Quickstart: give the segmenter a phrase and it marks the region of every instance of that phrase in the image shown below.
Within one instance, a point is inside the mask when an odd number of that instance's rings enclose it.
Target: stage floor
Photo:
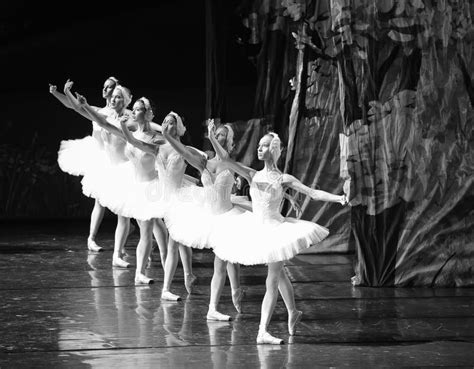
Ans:
[[[474,366],[474,289],[364,288],[351,286],[352,255],[302,255],[289,262],[286,269],[294,285],[297,305],[304,314],[295,337],[289,337],[287,330],[287,316],[283,301],[279,299],[269,330],[273,334],[286,340],[283,346],[255,345],[266,272],[266,267],[242,267],[242,283],[246,288],[242,314],[236,314],[230,298],[230,287],[226,285],[219,310],[234,317],[232,322],[207,322],[205,318],[209,301],[209,286],[212,274],[213,254],[208,251],[196,251],[193,257],[194,272],[198,277],[195,295],[185,295],[182,270],[179,266],[173,285],[173,292],[181,294],[183,302],[161,302],[159,297],[163,279],[160,261],[152,263],[149,275],[157,281],[151,286],[137,287],[133,285],[134,269],[115,269],[111,268],[113,222],[107,221],[101,229],[99,243],[107,247],[107,251],[97,254],[86,251],[87,222],[62,222],[34,224],[3,223],[0,238],[0,368],[178,368],[311,368],[319,366],[377,367],[423,366]],[[138,236],[138,229],[127,242],[127,251],[133,255]]]

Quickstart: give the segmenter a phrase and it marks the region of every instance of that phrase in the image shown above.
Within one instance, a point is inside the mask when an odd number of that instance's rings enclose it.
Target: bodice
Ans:
[[[232,188],[234,183],[234,176],[230,170],[226,169],[218,173],[213,176],[208,170],[203,170],[201,177],[201,182],[202,182],[206,192],[206,206],[210,207],[211,211],[216,214],[220,214],[228,211],[232,208],[231,197]]]
[[[160,185],[162,189],[164,195],[170,195],[180,188],[183,180],[186,164],[183,158],[177,153],[173,153],[169,154],[165,159],[164,155],[160,151],[156,157],[156,167],[158,170],[160,181]]]
[[[102,138],[104,142],[104,148],[107,154],[109,159],[112,163],[116,164],[127,161],[128,159],[125,154],[126,140],[111,133],[104,129],[102,129]],[[120,128],[120,124],[115,114],[112,114],[107,117],[107,121],[118,128]]]
[[[280,205],[283,198],[284,192],[282,184],[282,176],[278,176],[280,177],[270,183],[266,182],[259,182],[253,179],[250,185],[250,195],[252,199],[252,205],[253,213],[257,216],[259,220],[265,223],[280,222],[284,219],[280,212]]]
[[[153,179],[157,177],[157,172],[155,168],[155,156],[151,154],[139,149],[135,147],[129,143],[127,143],[125,149],[125,154],[128,159],[132,162],[134,166],[136,179],[139,181],[148,181]],[[153,138],[153,135],[142,134],[135,132],[131,134],[136,138],[141,140],[145,142],[151,142]]]

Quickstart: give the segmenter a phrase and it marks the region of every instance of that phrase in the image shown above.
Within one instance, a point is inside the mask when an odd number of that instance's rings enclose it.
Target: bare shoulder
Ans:
[[[282,182],[283,184],[287,184],[294,183],[296,181],[298,181],[294,176],[290,174],[285,173],[283,174],[282,175]]]

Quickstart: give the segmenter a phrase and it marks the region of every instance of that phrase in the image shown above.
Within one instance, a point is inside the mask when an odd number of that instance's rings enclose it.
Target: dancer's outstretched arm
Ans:
[[[321,201],[332,202],[338,202],[343,205],[347,205],[347,199],[345,195],[335,195],[325,191],[313,189],[305,185],[300,181],[293,176],[288,174],[284,174],[283,177],[282,184],[287,186],[297,191],[307,195],[311,197],[312,199]]]
[[[187,162],[201,172],[206,168],[207,163],[207,159],[204,155],[200,153],[200,151],[192,147],[183,145],[180,141],[176,139],[169,134],[169,126],[163,129],[163,135],[169,143]]]
[[[84,96],[80,95],[81,94],[76,93],[77,103],[81,109],[85,111],[88,115],[88,119],[95,121],[98,125],[111,133],[124,139],[126,139],[121,129],[117,128],[112,124],[108,122],[105,115],[99,113],[88,104]]]
[[[166,141],[162,139],[157,138],[156,137],[152,143],[145,142],[134,137],[130,131],[127,124],[127,120],[123,119],[120,122],[123,134],[126,140],[132,145],[143,151],[156,156],[160,145],[164,144]]]
[[[74,97],[71,91],[74,82],[68,79],[65,84],[64,87],[64,95],[66,98],[71,108],[84,117],[89,120],[91,119],[90,115],[87,112],[78,102],[76,97]],[[97,112],[100,109],[94,106],[89,106]]]
[[[74,108],[67,97],[67,96],[57,91],[57,86],[55,85],[49,84],[49,92],[56,98],[66,107],[71,109],[75,109]]]
[[[257,170],[255,170],[231,159],[229,155],[225,149],[220,145],[215,137],[215,126],[213,120],[210,120],[208,124],[208,135],[211,143],[217,155],[222,161],[227,168],[241,175],[250,183],[253,177]]]
[[[150,122],[150,127],[153,131],[160,132],[161,134],[162,130],[162,126],[157,123],[153,122]]]

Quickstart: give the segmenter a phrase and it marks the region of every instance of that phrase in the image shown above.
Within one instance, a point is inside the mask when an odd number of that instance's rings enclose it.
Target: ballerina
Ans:
[[[130,169],[123,165],[128,159],[125,154],[126,141],[122,138],[116,136],[101,128],[101,136],[104,142],[104,151],[106,154],[102,161],[100,156],[97,158],[98,164],[90,170],[86,172],[82,180],[82,188],[84,195],[96,199],[101,202],[101,197],[105,197],[104,195],[119,197],[125,195],[113,191],[125,175],[133,175]],[[129,90],[121,85],[117,85],[113,90],[110,107],[112,111],[108,116],[95,111],[96,115],[117,126],[121,125],[118,120],[125,116],[128,117],[130,113],[126,108],[131,103],[131,95]],[[125,254],[124,247],[130,228],[130,219],[126,217],[118,215],[114,241],[114,248],[112,260],[112,265],[115,267],[127,268],[131,265],[122,258]],[[89,119],[95,120],[82,107],[77,100],[71,93],[73,82],[69,80],[65,85],[64,92],[72,105],[76,107],[76,111]]]
[[[154,197],[161,199],[160,204],[164,203],[165,215],[168,208],[172,206],[174,198],[182,186],[184,181],[184,173],[186,166],[186,162],[174,149],[168,142],[162,145],[144,142],[137,139],[128,142],[139,149],[155,156],[155,162],[159,175],[159,184]],[[164,279],[161,298],[165,300],[176,301],[180,300],[180,297],[170,292],[171,284],[177,267],[178,259],[178,250],[180,255],[183,267],[185,286],[188,293],[191,293],[196,279],[192,272],[192,253],[191,249],[176,242],[172,237],[168,237],[167,257],[165,263]],[[168,135],[174,137],[177,141],[184,134],[186,129],[180,116],[174,112],[170,112],[164,119],[162,126],[164,132],[166,129]]]
[[[77,140],[69,140],[61,141],[60,148],[58,152],[58,164],[62,171],[75,176],[83,176],[88,168],[96,163],[97,156],[103,155],[103,150],[104,144],[100,133],[101,128],[92,120],[92,131],[91,135]],[[96,236],[103,218],[105,209],[96,199],[91,213],[89,233],[87,240],[87,246],[90,251],[99,252],[103,250],[96,242]],[[112,93],[119,81],[114,77],[108,77],[104,83],[102,91],[102,97],[106,100],[106,104],[103,108],[94,107],[100,114],[108,115],[113,111],[110,107]],[[75,110],[75,106],[70,102],[67,96],[58,92],[56,86],[49,84],[49,92],[60,101],[66,107]]]
[[[241,215],[238,224],[245,227],[245,232],[239,227],[238,232],[232,234],[221,232],[214,232],[210,241],[216,255],[220,258],[229,262],[247,265],[268,264],[265,295],[261,307],[261,316],[258,334],[256,340],[258,344],[282,344],[284,340],[271,336],[267,330],[277,299],[279,290],[282,296],[288,312],[288,330],[290,335],[294,335],[297,323],[301,318],[302,312],[296,309],[293,287],[283,267],[284,261],[289,260],[304,249],[323,240],[330,233],[327,229],[315,223],[282,216],[279,210],[285,188],[291,188],[309,196],[313,199],[323,201],[338,202],[344,205],[348,202],[345,195],[340,196],[307,187],[294,177],[280,172],[276,165],[281,152],[281,141],[275,133],[267,133],[259,142],[257,153],[258,159],[264,161],[264,169],[257,171],[233,160],[222,150],[216,147],[216,153],[227,166],[245,178],[250,185],[250,193],[252,200],[253,212],[246,212]],[[214,228],[219,229],[219,222],[226,223],[226,218],[217,218]]]
[[[127,141],[124,153],[130,161],[123,164],[133,166],[133,176],[121,176],[120,183],[115,190],[119,196],[110,196],[110,189],[100,196],[102,203],[119,216],[136,219],[140,229],[140,239],[137,246],[135,284],[150,284],[154,281],[145,275],[146,264],[152,248],[152,237],[154,224],[160,223],[160,231],[158,243],[163,248],[166,242],[165,227],[160,218],[164,216],[157,199],[149,196],[148,189],[158,186],[158,174],[155,169],[155,156],[138,149],[128,142],[159,145],[166,142],[149,127],[153,117],[153,112],[149,100],[143,96],[134,103],[131,119],[137,124],[137,130],[132,134],[128,129],[127,124],[130,117],[122,116],[120,120],[120,128],[110,123],[91,108],[87,103],[84,97],[78,95],[79,103],[98,124],[113,135]],[[120,169],[119,173],[123,173]]]
[[[166,212],[165,221],[172,238],[186,246],[197,248],[209,248],[208,237],[213,228],[213,218],[219,215],[226,214],[231,225],[233,215],[238,214],[244,211],[233,206],[231,199],[231,193],[234,182],[234,177],[232,172],[222,167],[220,158],[216,156],[208,161],[206,154],[192,147],[183,145],[180,141],[168,134],[168,129],[164,129],[163,134],[172,147],[190,164],[196,168],[201,174],[201,178],[204,188],[193,186],[184,188],[176,198],[170,210]],[[241,313],[241,303],[243,292],[240,286],[240,264],[227,263],[215,255],[214,264],[214,271],[211,283],[210,303],[207,315],[207,320],[227,321],[231,320],[231,316],[220,313],[217,308],[225,282],[227,268],[231,286],[233,303],[237,311]],[[233,148],[233,129],[228,125],[223,125],[214,132],[209,132],[212,144],[227,147],[221,151],[231,152]]]

